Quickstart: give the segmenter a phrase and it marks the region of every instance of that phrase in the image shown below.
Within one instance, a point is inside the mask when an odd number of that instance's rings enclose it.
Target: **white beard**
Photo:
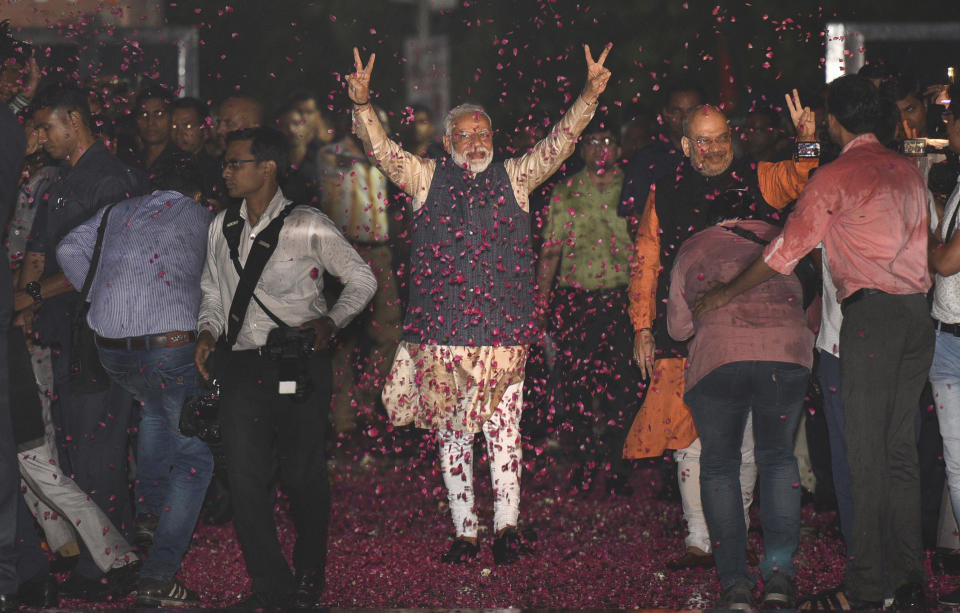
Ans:
[[[486,170],[492,161],[493,154],[492,150],[485,150],[485,155],[482,159],[473,161],[468,160],[465,155],[455,150],[451,151],[451,158],[457,166],[466,168],[474,175],[479,174]]]

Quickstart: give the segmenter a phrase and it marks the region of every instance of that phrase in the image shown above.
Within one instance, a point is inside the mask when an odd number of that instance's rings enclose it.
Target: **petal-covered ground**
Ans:
[[[646,467],[633,471],[634,493],[628,497],[610,497],[599,488],[587,494],[568,492],[568,471],[563,465],[529,469],[524,475],[524,496],[521,509],[522,528],[535,533],[535,554],[507,567],[494,566],[490,548],[493,498],[482,461],[476,468],[482,551],[478,561],[452,567],[438,562],[438,556],[448,546],[452,531],[439,476],[428,461],[383,461],[334,465],[332,472],[333,505],[324,604],[342,608],[535,608],[602,609],[660,608],[696,609],[715,605],[720,591],[714,569],[666,570],[665,562],[683,550],[680,504],[656,499],[660,471]],[[221,607],[245,597],[249,582],[232,526],[199,526],[180,575],[186,584],[201,593],[206,606]],[[834,513],[816,513],[810,504],[804,510],[803,530],[797,561],[799,594],[836,586],[842,577],[843,545],[836,534]],[[285,502],[277,504],[279,535],[289,556],[295,535]],[[930,576],[929,593],[958,584],[955,578]],[[763,550],[755,508],[750,540],[759,553]],[[132,596],[121,602],[94,607],[132,606]],[[88,603],[66,602],[62,605],[90,607]]]

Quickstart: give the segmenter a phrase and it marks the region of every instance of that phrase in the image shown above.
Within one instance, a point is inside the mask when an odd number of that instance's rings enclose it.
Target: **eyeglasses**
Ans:
[[[149,120],[152,116],[152,118],[163,119],[167,114],[165,110],[156,110],[152,112],[146,111],[141,111],[138,115],[138,119],[145,120]]]
[[[176,130],[180,129],[189,130],[199,129],[203,127],[203,124],[196,124],[188,122],[186,123],[176,123],[172,124],[172,129]]]
[[[231,172],[235,172],[239,170],[242,164],[258,162],[256,159],[226,159],[221,162],[221,170],[230,170]]]
[[[729,132],[713,138],[700,136],[693,139],[699,147],[708,147],[715,144],[723,146],[731,144],[731,136]]]
[[[492,139],[493,132],[490,130],[483,129],[485,130],[479,130],[472,132],[462,131],[454,132],[451,139],[455,142],[468,142],[478,138],[482,142],[486,142]]]
[[[601,138],[597,137],[593,137],[586,140],[585,143],[588,146],[595,147],[599,146],[608,147],[615,144],[614,138],[609,137],[605,137]]]

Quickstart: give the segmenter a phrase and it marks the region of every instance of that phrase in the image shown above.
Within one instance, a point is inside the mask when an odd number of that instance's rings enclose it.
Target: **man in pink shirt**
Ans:
[[[792,560],[799,538],[801,504],[798,467],[793,448],[812,362],[814,336],[806,324],[800,282],[795,275],[777,275],[694,322],[692,309],[696,296],[718,282],[728,281],[761,254],[762,243],[777,235],[779,228],[760,220],[729,220],[705,229],[683,242],[672,270],[666,322],[670,336],[679,341],[691,338],[683,401],[690,407],[701,441],[700,472],[701,497],[723,594],[720,608],[752,607],[753,578],[748,574],[745,553],[747,537],[743,516],[740,481],[741,447],[747,417],[752,413],[765,555],[759,566],[764,582],[763,608],[793,607],[795,571]]]
[[[831,82],[827,91],[828,125],[831,139],[843,147],[840,158],[819,170],[807,185],[782,233],[764,249],[763,255],[733,280],[697,298],[694,313],[697,318],[777,274],[789,274],[800,258],[822,241],[844,314],[840,335],[840,365],[846,441],[852,484],[854,530],[850,560],[843,586],[810,599],[817,608],[873,608],[884,599],[884,576],[894,590],[896,608],[911,608],[924,605],[919,476],[914,423],[916,408],[933,357],[934,335],[925,295],[931,284],[927,264],[927,215],[925,182],[912,162],[883,147],[872,133],[884,122],[882,103],[875,87],[865,78],[849,75]]]

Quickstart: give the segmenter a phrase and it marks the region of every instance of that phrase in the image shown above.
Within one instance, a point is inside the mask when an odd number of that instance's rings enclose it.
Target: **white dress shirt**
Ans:
[[[255,294],[271,312],[289,326],[297,327],[308,321],[329,315],[338,329],[342,328],[360,312],[376,292],[376,280],[371,270],[328,217],[318,210],[305,206],[297,206],[286,218],[275,250],[268,261],[258,282]],[[227,316],[239,280],[222,229],[225,212],[220,212],[210,225],[206,263],[201,280],[202,298],[198,319],[198,331],[208,330],[216,339],[225,333]],[[265,344],[269,331],[277,326],[252,298],[233,350],[257,349]],[[248,220],[246,199],[241,205],[240,215],[244,223],[238,252],[241,265],[245,264],[255,239],[290,202],[279,188],[264,213],[253,228]],[[339,278],[345,286],[336,303],[329,309],[323,296],[323,275],[327,271]]]

